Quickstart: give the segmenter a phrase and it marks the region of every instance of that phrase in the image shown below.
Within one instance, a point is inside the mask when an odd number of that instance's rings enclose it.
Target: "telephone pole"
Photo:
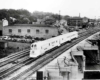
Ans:
[[[59,22],[60,20],[60,9],[59,11]]]

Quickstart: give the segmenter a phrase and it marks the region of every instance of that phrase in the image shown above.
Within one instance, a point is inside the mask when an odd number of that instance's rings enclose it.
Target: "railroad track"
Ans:
[[[27,50],[24,50],[17,52],[13,54],[13,53],[10,55],[2,59],[0,59],[0,67],[5,65],[13,61],[17,61],[16,60],[25,56],[28,56],[27,52],[28,54],[29,50],[30,49],[25,49]],[[82,35],[88,32],[87,30],[85,33],[79,33]],[[91,30],[90,28],[89,32]]]
[[[41,68],[43,65],[47,64],[49,62],[61,54],[62,53],[67,50],[79,42],[96,32],[97,32],[97,31],[94,32],[93,30],[90,34],[89,33],[86,35],[86,34],[84,34],[85,36],[84,37],[81,36],[80,38],[78,38],[79,39],[73,40],[69,45],[64,45],[58,48],[59,48],[51,52],[50,52],[47,54],[39,58],[39,59],[32,59],[32,61],[30,61],[28,60],[28,61],[26,61],[25,66],[26,64],[30,64],[32,62],[34,63],[34,61],[36,62],[33,66],[30,67],[30,68],[21,73],[19,75],[9,80],[25,80],[27,76],[27,77],[34,73],[33,72],[37,71],[38,69]],[[25,75],[24,77],[21,76]],[[5,76],[2,77],[4,78]],[[58,53],[57,55],[56,53]],[[41,65],[39,65],[40,63]],[[35,69],[33,70],[33,68]],[[27,73],[27,74],[24,73]],[[21,66],[21,67],[23,67]],[[18,68],[18,69],[20,69]],[[10,71],[10,72],[12,72]],[[9,73],[9,74],[11,74]],[[82,35],[82,34],[81,34]],[[36,61],[35,60],[36,60]],[[46,60],[46,61],[45,60]],[[44,62],[45,61],[45,62]],[[42,64],[41,63],[42,63]],[[14,72],[14,71],[13,71]],[[28,75],[27,75],[28,74]]]
[[[8,70],[13,68],[14,67],[19,64],[21,64],[25,61],[29,59],[29,58],[30,57],[26,56],[22,58],[17,60],[18,61],[16,61],[12,63],[9,64],[12,64],[10,67],[6,67],[10,65],[8,64],[7,66],[0,67],[0,74],[1,74],[8,71]]]
[[[28,64],[33,61],[33,59],[27,58],[25,59],[21,62],[20,62],[13,66],[7,69],[0,71],[0,79],[2,79],[6,77],[10,74],[11,74],[19,69],[27,64]],[[24,63],[24,64],[23,65],[23,63]]]
[[[62,53],[64,52],[79,42],[91,35],[92,34],[89,34],[85,36],[73,41],[71,44],[67,45],[65,45],[54,51],[50,53],[47,53],[50,55],[46,55],[42,57],[42,61],[41,58],[39,62],[38,60],[37,63],[29,68],[29,69],[24,72],[23,72],[16,77],[15,77],[10,80],[24,80],[29,76],[31,75],[43,66],[48,63],[54,59]],[[60,51],[60,52],[59,53],[59,51]],[[57,54],[56,55],[56,53],[57,53]],[[46,61],[45,62],[45,60],[46,60]],[[42,65],[39,65],[40,64]]]
[[[29,49],[24,50],[19,52],[17,52],[6,57],[2,59],[0,59],[0,67],[1,67],[7,64],[20,58],[28,55]]]

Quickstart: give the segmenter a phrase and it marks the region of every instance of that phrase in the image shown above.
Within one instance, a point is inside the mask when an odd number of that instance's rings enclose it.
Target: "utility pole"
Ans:
[[[59,11],[59,23],[60,21],[60,9]]]
[[[80,14],[79,12],[79,16],[80,18]]]
[[[57,18],[57,26],[56,26],[58,30],[58,35],[61,35],[60,28],[60,9],[59,12],[56,16]]]

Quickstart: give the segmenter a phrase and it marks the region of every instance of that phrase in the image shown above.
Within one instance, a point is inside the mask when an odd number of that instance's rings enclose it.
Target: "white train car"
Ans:
[[[44,53],[49,50],[57,46],[59,46],[59,41],[54,38],[49,39],[44,41],[41,41],[34,43],[31,44],[30,57],[36,57],[43,54]]]
[[[55,47],[59,46],[64,43],[68,41],[70,41],[75,38],[78,38],[78,32],[74,31],[75,32],[72,32],[58,36],[53,38],[42,41],[36,42],[31,44],[30,55],[30,57],[36,57],[43,54],[44,53],[49,50]]]

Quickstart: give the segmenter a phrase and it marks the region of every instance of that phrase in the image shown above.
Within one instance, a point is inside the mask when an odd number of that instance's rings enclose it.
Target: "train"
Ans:
[[[53,48],[61,46],[63,43],[70,41],[73,39],[80,37],[79,36],[77,31],[72,31],[74,32],[65,33],[67,34],[60,35],[56,37],[55,37],[42,41],[35,42],[31,44],[30,48],[30,52],[29,57],[34,58],[39,56],[43,54],[49,50],[53,49]]]

